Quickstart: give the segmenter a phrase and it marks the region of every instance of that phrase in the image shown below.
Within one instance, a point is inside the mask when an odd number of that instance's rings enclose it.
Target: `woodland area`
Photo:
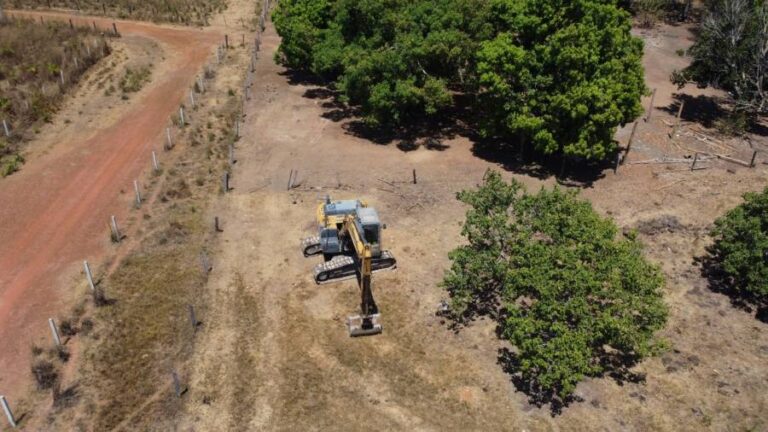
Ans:
[[[472,114],[460,119],[473,125],[480,136],[514,148],[532,147],[536,152],[594,160],[610,158],[618,148],[612,137],[617,127],[635,119],[641,113],[640,98],[644,93],[641,41],[630,34],[631,14],[613,2],[584,0],[569,2],[554,1],[462,0],[417,1],[387,0],[289,0],[280,3],[272,17],[282,40],[276,59],[284,65],[319,76],[338,90],[341,101],[360,107],[366,122],[383,127],[393,127],[443,116],[461,100],[469,100]]]

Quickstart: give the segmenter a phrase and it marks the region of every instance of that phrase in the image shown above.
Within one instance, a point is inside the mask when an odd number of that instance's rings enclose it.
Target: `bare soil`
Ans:
[[[761,189],[768,179],[763,154],[752,169],[721,160],[706,160],[706,169],[691,171],[688,164],[635,163],[663,157],[685,159],[698,151],[723,152],[742,160],[755,150],[765,150],[765,137],[753,135],[750,142],[714,138],[714,132],[698,124],[696,105],[685,110],[678,136],[670,140],[679,91],[668,82],[669,73],[687,62],[675,52],[691,43],[689,28],[663,26],[644,34],[649,88],[658,88],[650,122],[641,121],[629,160],[615,174],[609,169],[595,173],[570,172],[567,184],[574,184],[601,214],[612,216],[621,227],[639,227],[650,259],[661,265],[667,278],[666,299],[672,312],[664,335],[673,347],[664,355],[641,363],[632,370],[647,377],[639,382],[622,382],[609,377],[587,380],[577,387],[579,400],[555,415],[549,406],[533,406],[498,364],[498,342],[493,324],[482,320],[455,334],[434,312],[446,294],[438,285],[448,264],[447,252],[462,242],[459,232],[465,209],[455,198],[455,192],[478,184],[487,168],[500,169],[533,189],[554,184],[557,180],[533,163],[478,155],[473,142],[459,133],[442,141],[442,145],[402,152],[394,139],[376,143],[361,136],[352,119],[341,117],[329,93],[275,65],[270,56],[280,42],[271,25],[267,30],[242,139],[238,142],[232,192],[216,200],[211,212],[222,217],[223,228],[206,297],[209,308],[206,330],[199,336],[182,430],[459,430],[760,430],[768,428],[766,387],[768,380],[768,332],[752,312],[733,307],[727,296],[712,291],[694,261],[708,244],[707,229],[715,218],[739,202],[742,192]],[[376,207],[388,226],[383,241],[398,259],[398,271],[374,275],[374,292],[383,317],[384,333],[378,336],[354,340],[346,335],[345,316],[357,313],[359,298],[355,281],[316,286],[310,273],[317,260],[303,258],[298,239],[312,233],[315,204],[325,193],[337,198],[362,198]],[[298,170],[299,187],[286,191],[290,169]],[[681,95],[709,97],[718,93],[685,88]],[[619,142],[626,142],[631,124],[617,133]],[[417,171],[418,183],[412,184],[412,169]]]

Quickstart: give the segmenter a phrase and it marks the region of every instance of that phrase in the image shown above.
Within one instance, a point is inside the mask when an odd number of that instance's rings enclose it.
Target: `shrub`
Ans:
[[[119,85],[124,94],[125,93],[138,92],[149,79],[151,73],[149,67],[144,66],[134,69],[128,67],[120,81]]]
[[[11,130],[11,137],[7,139],[0,127],[0,176],[7,176],[18,170],[25,160],[20,156],[21,145],[31,132],[37,133],[39,124],[49,122],[63,99],[60,94],[66,91],[93,65],[110,51],[104,39],[89,28],[71,28],[65,23],[50,22],[43,25],[31,20],[17,19],[6,21],[0,20],[0,116],[0,120],[7,120]],[[64,72],[64,84],[59,75]]]
[[[113,1],[93,0],[8,0],[5,2],[14,8],[44,8],[48,7],[70,9],[74,9],[90,15],[104,15],[127,19],[167,22],[179,23],[189,25],[207,25],[209,16],[226,8],[226,0],[151,0],[133,1],[125,0]]]
[[[515,352],[506,353],[513,370],[531,396],[537,399],[565,401],[582,379],[618,369],[655,352],[660,346],[654,335],[666,322],[667,310],[662,300],[663,278],[659,269],[643,259],[641,246],[632,234],[626,239],[617,239],[617,229],[612,221],[600,217],[586,201],[579,200],[575,194],[555,188],[528,195],[518,182],[505,183],[497,172],[488,171],[479,189],[460,192],[457,198],[470,206],[462,232],[468,243],[450,252],[452,266],[442,282],[452,297],[448,314],[459,323],[466,323],[479,315],[489,315],[497,320],[500,335],[515,347]]]
[[[746,299],[753,301],[764,307],[768,305],[768,187],[761,192],[745,194],[743,203],[728,212],[716,221],[711,234],[714,239],[714,243],[710,250],[711,256],[719,269],[724,273],[730,286],[740,295]]]
[[[41,359],[35,361],[32,366],[31,370],[37,384],[38,389],[42,390],[52,388],[58,380],[58,372],[53,363],[47,360]]]

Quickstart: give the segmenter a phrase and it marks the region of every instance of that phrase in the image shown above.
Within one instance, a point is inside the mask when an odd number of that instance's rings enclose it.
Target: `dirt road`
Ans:
[[[130,194],[133,180],[148,168],[151,149],[159,148],[170,115],[175,112],[205,61],[209,59],[221,35],[215,31],[172,27],[117,20],[117,25],[122,37],[152,39],[163,50],[163,56],[154,68],[152,81],[119,115],[105,118],[102,123],[74,134],[66,134],[62,140],[29,160],[20,172],[0,181],[0,326],[0,390],[11,398],[21,395],[29,382],[30,343],[47,334],[46,319],[63,312],[62,305],[75,294],[74,289],[81,280],[79,273],[83,258],[97,262],[109,251],[107,224],[110,214],[125,222],[130,208]],[[74,24],[89,25],[94,22],[101,28],[111,28],[112,19],[72,16]],[[65,14],[10,11],[9,15],[51,19],[70,19]]]

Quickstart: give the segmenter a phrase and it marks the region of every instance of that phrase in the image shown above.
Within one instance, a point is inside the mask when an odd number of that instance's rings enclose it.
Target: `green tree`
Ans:
[[[451,295],[450,313],[456,321],[465,323],[482,313],[496,318],[503,337],[515,347],[516,372],[528,386],[526,390],[538,397],[566,399],[584,377],[599,375],[614,368],[610,359],[627,358],[636,361],[655,352],[659,342],[653,335],[666,323],[667,311],[662,299],[663,278],[659,269],[643,258],[641,245],[635,238],[617,239],[617,230],[613,222],[596,214],[589,203],[578,199],[575,193],[543,189],[535,194],[526,194],[518,182],[505,183],[497,172],[489,171],[479,189],[460,192],[457,198],[470,206],[462,232],[469,242],[451,252],[452,266],[442,282]]]
[[[707,13],[701,24],[698,38],[689,51],[694,61],[685,70],[673,72],[672,81],[681,87],[688,82],[694,82],[702,86],[711,86],[725,90],[731,94],[736,115],[751,117],[768,113],[768,97],[764,90],[768,84],[768,3],[763,1],[729,0],[712,0],[708,2]]]
[[[558,153],[598,160],[605,158],[617,149],[613,137],[616,127],[631,121],[641,113],[640,98],[645,90],[642,63],[642,42],[630,34],[631,25],[628,13],[609,1],[578,0],[568,2],[544,1],[493,0],[489,21],[496,23],[496,37],[482,42],[477,62],[480,96],[485,114],[480,132],[488,136],[512,137],[525,145],[530,142],[537,151],[546,154]]]
[[[768,306],[768,187],[759,193],[748,193],[744,195],[744,202],[728,212],[722,217],[717,220],[711,234],[715,241],[711,249],[712,256],[719,267],[727,276],[729,284],[739,293],[748,299],[753,300],[762,307]]]
[[[279,3],[273,19],[283,40],[276,59],[286,66],[310,72],[327,80],[338,90],[342,101],[360,107],[365,120],[374,125],[395,126],[442,114],[453,102],[454,93],[475,96],[479,131],[486,136],[514,142],[532,143],[539,152],[547,154],[559,153],[591,159],[603,159],[617,149],[612,137],[617,126],[632,120],[641,112],[640,97],[645,89],[641,63],[642,43],[631,35],[629,14],[610,0],[489,0],[284,0]]]

